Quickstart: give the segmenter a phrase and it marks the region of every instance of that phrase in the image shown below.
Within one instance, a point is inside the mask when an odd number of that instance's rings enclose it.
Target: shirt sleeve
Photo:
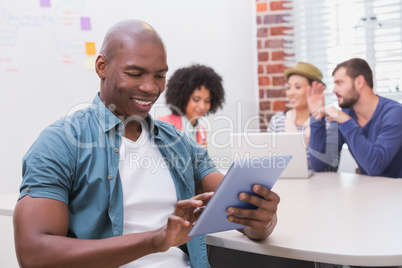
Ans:
[[[338,130],[339,125],[335,122],[331,122],[327,124],[325,117],[319,120],[317,120],[310,116],[310,127],[311,131],[309,144],[308,151],[309,158],[312,169],[317,172],[332,171],[337,171],[339,163],[339,158],[340,152],[342,148],[343,142],[342,137]]]
[[[401,132],[402,134],[402,120],[399,119],[402,112],[402,108],[395,108],[387,111],[381,119],[376,119],[376,124],[370,125],[371,130],[379,133],[375,136],[375,141],[370,141],[363,132],[363,129],[353,120],[349,120],[345,123],[341,124],[339,128],[347,143],[350,150],[359,166],[370,176],[375,176],[382,175],[390,164],[402,146]]]
[[[20,198],[26,195],[37,197],[49,198],[61,201],[68,204],[68,195],[72,184],[71,180],[75,164],[73,156],[73,147],[65,137],[63,129],[55,126],[50,126],[43,131],[27,152],[23,158],[23,168],[22,172],[23,178],[20,188]]]
[[[276,124],[275,115],[273,115],[270,120],[267,130],[269,132],[276,132]]]
[[[284,132],[285,130],[285,122],[286,118],[285,113],[281,112],[275,114],[271,117],[267,130],[269,132]]]

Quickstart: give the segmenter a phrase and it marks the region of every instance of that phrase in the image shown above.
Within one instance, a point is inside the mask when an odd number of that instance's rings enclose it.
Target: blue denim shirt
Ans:
[[[83,239],[99,239],[123,234],[123,198],[122,185],[118,171],[121,139],[124,127],[122,121],[104,106],[97,94],[92,104],[84,110],[78,111],[71,115],[60,119],[45,129],[27,152],[23,159],[23,179],[20,189],[20,198],[28,194],[32,197],[39,197],[55,199],[67,204],[69,209],[69,223],[68,236]],[[195,195],[195,189],[200,181],[208,174],[217,170],[208,155],[207,151],[184,135],[171,124],[153,120],[149,115],[144,122],[143,127],[147,127],[168,166],[174,182],[179,200],[187,199]],[[190,240],[186,245],[192,267],[209,267],[204,236],[198,236]]]

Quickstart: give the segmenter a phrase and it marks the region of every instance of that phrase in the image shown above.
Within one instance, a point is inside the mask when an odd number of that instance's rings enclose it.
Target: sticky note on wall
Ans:
[[[89,55],[96,55],[96,51],[95,44],[94,42],[86,42],[85,44],[86,50],[86,54]]]
[[[40,6],[43,7],[50,7],[51,6],[50,1],[51,0],[40,0]]]
[[[81,29],[84,30],[91,30],[91,21],[89,17],[81,17]]]
[[[89,71],[95,70],[95,67],[96,55],[86,55],[84,59],[84,66],[85,70],[91,70]]]

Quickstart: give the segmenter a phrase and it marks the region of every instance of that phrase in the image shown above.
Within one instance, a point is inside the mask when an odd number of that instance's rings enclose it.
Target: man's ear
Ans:
[[[366,82],[364,76],[362,75],[360,75],[356,77],[354,81],[354,85],[356,89],[361,89],[365,87],[366,86]]]
[[[95,62],[95,68],[96,72],[100,78],[100,79],[104,79],[105,77],[106,61],[104,56],[102,55],[98,55]]]

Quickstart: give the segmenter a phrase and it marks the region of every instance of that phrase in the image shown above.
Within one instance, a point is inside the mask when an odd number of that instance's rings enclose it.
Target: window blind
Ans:
[[[305,61],[316,65],[323,73],[325,82],[327,86],[327,91],[332,92],[333,86],[332,71],[338,63],[356,56],[367,60],[373,70],[375,84],[374,89],[378,94],[402,101],[402,0],[293,0],[291,4],[293,13],[291,19],[294,26],[293,35],[294,57],[288,58],[289,64],[293,66],[298,61]]]

